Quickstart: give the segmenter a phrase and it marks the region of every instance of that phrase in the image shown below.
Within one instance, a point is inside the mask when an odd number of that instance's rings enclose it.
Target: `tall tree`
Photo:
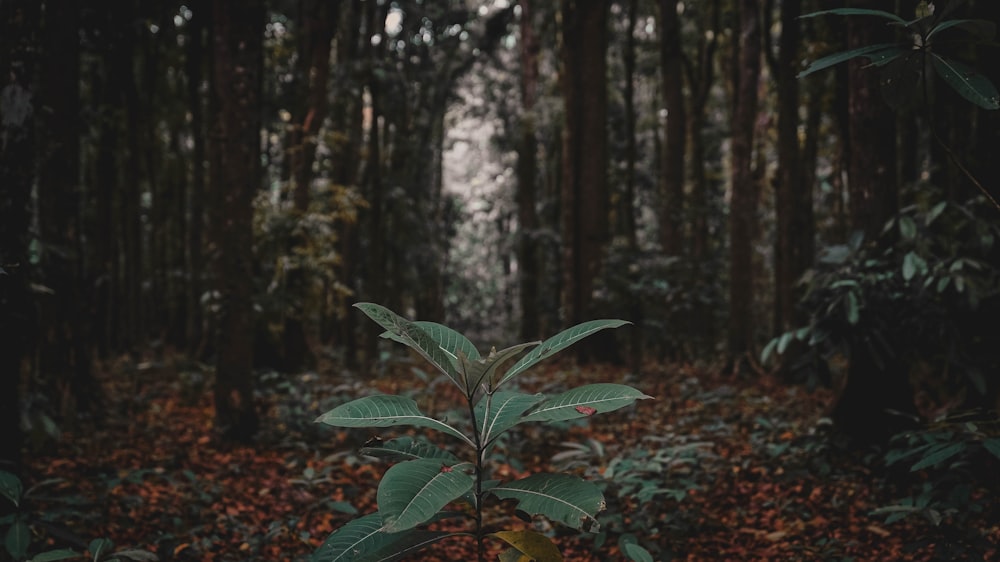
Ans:
[[[517,213],[519,226],[518,253],[519,294],[521,313],[521,323],[520,334],[522,341],[531,341],[539,336],[539,294],[538,285],[539,269],[537,245],[537,232],[539,221],[536,205],[537,198],[536,179],[538,173],[537,154],[538,149],[535,137],[535,106],[538,84],[538,63],[539,45],[535,30],[535,15],[531,0],[521,0],[520,32],[521,92],[521,126],[518,150],[517,179]]]
[[[606,174],[607,162],[606,118],[607,112],[606,65],[608,2],[604,0],[563,0],[561,5],[563,21],[562,36],[562,71],[560,76],[565,109],[565,120],[562,143],[562,186],[561,193],[563,260],[563,305],[564,321],[571,325],[581,322],[591,314],[592,294],[609,236],[609,194]],[[604,359],[613,353],[613,347],[604,342],[592,348],[594,357]]]
[[[731,161],[732,172],[731,197],[729,216],[730,279],[729,294],[729,353],[735,358],[753,350],[755,322],[752,315],[753,293],[753,242],[757,228],[756,216],[760,189],[758,174],[753,165],[753,150],[761,59],[761,30],[758,3],[754,0],[741,0],[739,4],[739,22],[733,52],[734,74]]]
[[[194,0],[188,4],[192,11],[188,30],[185,54],[185,69],[192,144],[191,155],[191,176],[187,197],[188,222],[185,258],[188,283],[186,292],[187,352],[195,356],[203,346],[203,322],[201,300],[204,285],[203,280],[205,205],[205,163],[206,153],[205,142],[203,97],[200,92],[204,75],[203,47],[205,43],[204,38],[210,18],[208,0]]]
[[[663,251],[669,255],[680,255],[683,251],[683,213],[685,170],[684,166],[687,141],[687,130],[684,97],[684,72],[680,17],[678,13],[679,0],[660,0],[661,30],[660,44],[661,54],[661,74],[666,118],[661,166],[661,183],[663,207],[660,216],[660,235]]]
[[[798,280],[812,264],[814,249],[814,233],[811,186],[802,186],[801,149],[799,143],[799,87],[797,75],[801,61],[798,52],[801,39],[799,19],[801,12],[801,1],[780,0],[780,18],[781,28],[776,59],[772,61],[772,70],[777,76],[777,129],[778,175],[775,190],[775,203],[777,218],[777,230],[775,238],[775,331],[780,332],[793,328],[797,321]]]
[[[0,77],[0,139],[0,181],[5,195],[0,198],[0,342],[0,382],[4,390],[0,395],[0,423],[5,428],[0,434],[0,467],[18,472],[20,468],[22,436],[20,429],[20,410],[19,393],[23,361],[28,355],[35,325],[33,297],[28,288],[31,199],[35,160],[35,101],[33,97],[34,62],[32,57],[38,32],[38,4],[31,0],[1,0],[0,5]]]
[[[261,118],[260,97],[263,46],[264,0],[213,0],[213,65],[212,88],[215,110],[211,141],[212,236],[215,280],[219,301],[216,370],[214,397],[217,428],[225,438],[241,441],[250,441],[257,431],[259,422],[254,402],[252,365],[253,349],[253,199],[261,180],[260,137]]]
[[[897,210],[898,190],[896,172],[896,117],[885,104],[880,94],[879,73],[865,66],[861,60],[854,60],[848,64],[848,190],[850,223],[853,230],[864,232],[869,241],[880,232],[884,224]],[[847,19],[847,49],[853,49],[873,44],[892,42],[893,28],[872,17],[854,16]],[[892,0],[866,0],[862,7],[893,12],[896,3]]]

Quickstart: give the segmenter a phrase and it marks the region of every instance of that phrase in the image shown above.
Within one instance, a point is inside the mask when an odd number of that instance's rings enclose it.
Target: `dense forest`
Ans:
[[[545,338],[594,319],[622,319],[632,325],[598,332],[524,381],[522,388],[541,393],[581,383],[629,382],[644,399],[586,424],[556,418],[556,429],[515,429],[495,470],[525,476],[544,466],[599,480],[609,508],[597,541],[534,522],[534,529],[558,542],[567,560],[780,559],[989,559],[1000,552],[996,474],[1000,464],[1000,127],[999,2],[991,0],[120,0],[0,0],[0,493],[1,560],[57,560],[88,552],[94,560],[303,560],[353,515],[374,510],[374,486],[386,467],[354,452],[374,431],[328,429],[312,421],[333,407],[371,392],[403,393],[448,419],[434,370],[397,343],[408,344],[448,375],[458,367],[473,400],[465,362],[514,359],[486,351]],[[481,347],[441,347],[453,359],[442,362],[420,342],[445,324]],[[461,540],[432,547],[412,560],[473,558]],[[499,533],[511,547],[500,560],[550,559]],[[358,302],[377,303],[410,320],[384,325]],[[574,338],[542,345],[539,360]],[[528,401],[518,414],[541,419]],[[606,411],[583,404],[581,417]]]

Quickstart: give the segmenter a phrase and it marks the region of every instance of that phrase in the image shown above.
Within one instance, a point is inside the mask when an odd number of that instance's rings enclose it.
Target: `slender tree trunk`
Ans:
[[[683,52],[681,46],[681,27],[678,12],[678,0],[660,0],[661,22],[661,69],[666,117],[661,176],[663,207],[660,217],[660,234],[663,251],[669,255],[681,255],[683,251],[683,218],[686,142],[686,118],[683,88]]]
[[[29,290],[29,252],[31,213],[31,195],[35,169],[35,102],[33,98],[33,54],[39,26],[38,4],[32,0],[0,0],[0,74],[0,138],[0,181],[5,195],[0,198],[0,327],[0,380],[5,392],[0,393],[0,423],[4,429],[0,434],[0,469],[20,474],[22,455],[22,433],[20,429],[20,393],[22,365],[32,347],[36,325],[33,295]]]
[[[521,126],[517,173],[518,179],[516,201],[517,199],[519,236],[518,241],[518,257],[519,293],[521,314],[520,335],[522,341],[530,341],[539,337],[539,268],[537,246],[537,233],[539,226],[539,219],[536,207],[537,201],[536,186],[538,149],[535,137],[536,116],[534,112],[538,77],[538,58],[539,46],[535,31],[535,15],[531,0],[521,0],[520,44],[521,74]]]
[[[878,72],[864,66],[860,61],[851,61],[848,67],[848,128],[849,136],[848,191],[851,229],[865,232],[866,240],[873,241],[884,224],[897,210],[898,187],[896,173],[896,158],[895,115],[885,105],[879,92]],[[892,28],[865,17],[850,17],[847,23],[847,48],[851,49],[880,42],[890,42],[893,33]],[[870,0],[863,3],[865,8],[894,11],[894,0]]]
[[[608,2],[588,0],[562,0],[563,23],[562,48],[563,70],[561,78],[565,108],[565,128],[563,133],[562,162],[563,306],[564,318],[570,325],[582,322],[592,315],[592,295],[609,237],[609,210],[610,200],[606,175],[607,159],[606,119],[607,111],[606,65]],[[580,346],[581,359],[618,360],[613,338],[597,338],[588,346]]]
[[[187,350],[190,356],[197,356],[204,345],[204,324],[201,300],[204,289],[204,270],[205,180],[205,134],[202,97],[200,90],[203,80],[203,53],[204,36],[210,16],[208,0],[194,0],[189,6],[192,10],[192,18],[188,23],[189,28],[187,48],[185,54],[185,69],[187,81],[187,101],[191,118],[190,127],[192,140],[191,159],[191,179],[187,195],[188,221],[186,248],[186,277],[188,284],[186,292]]]
[[[780,6],[781,33],[778,43],[778,54],[774,70],[777,75],[778,119],[778,175],[776,189],[777,230],[775,244],[775,331],[779,333],[792,328],[797,324],[798,279],[811,266],[814,230],[813,223],[811,190],[801,186],[802,177],[801,154],[798,137],[799,84],[796,75],[799,70],[798,50],[800,39],[799,16],[801,12],[800,1],[782,0]]]
[[[753,163],[754,132],[756,127],[761,51],[761,29],[758,3],[753,0],[741,0],[739,6],[738,42],[734,44],[734,65],[736,69],[732,126],[731,164],[732,170],[731,200],[729,217],[730,285],[729,289],[730,311],[728,347],[730,355],[736,359],[753,350],[755,340],[753,310],[753,243],[757,228],[756,219],[760,187]]]
[[[213,233],[216,286],[220,299],[219,308],[215,389],[216,426],[224,438],[245,442],[253,439],[259,423],[253,395],[253,274],[252,231],[253,199],[261,181],[260,144],[261,113],[260,106],[264,13],[263,0],[214,0],[213,71],[213,93],[218,111],[215,115],[211,139],[216,145],[212,151]]]

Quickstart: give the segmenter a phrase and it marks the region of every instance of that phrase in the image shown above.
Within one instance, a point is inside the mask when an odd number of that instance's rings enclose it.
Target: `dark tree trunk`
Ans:
[[[729,226],[730,266],[730,285],[729,290],[730,312],[728,346],[730,355],[737,360],[753,350],[755,341],[753,311],[753,243],[757,228],[757,209],[760,189],[758,176],[753,165],[754,132],[756,127],[761,51],[761,29],[758,4],[755,0],[741,0],[739,10],[738,42],[734,44],[734,57],[735,75],[731,155],[732,177]]]
[[[20,428],[20,392],[22,365],[32,347],[36,325],[33,295],[28,289],[31,210],[31,196],[35,167],[35,103],[32,92],[34,67],[33,55],[39,24],[38,4],[32,0],[1,0],[0,5],[0,34],[3,44],[0,55],[0,135],[4,140],[0,145],[0,183],[5,194],[0,199],[0,329],[0,382],[5,390],[0,395],[0,423],[4,429],[0,434],[0,469],[20,474],[22,435]]]
[[[563,0],[562,90],[565,103],[565,127],[563,133],[562,162],[563,310],[565,321],[572,325],[584,321],[592,314],[592,296],[595,280],[599,273],[609,235],[609,195],[606,175],[607,159],[606,118],[607,112],[606,63],[608,2],[588,0]],[[582,359],[617,360],[613,338],[595,338],[591,345],[579,347]]]
[[[518,253],[519,296],[521,313],[520,336],[522,341],[531,341],[539,337],[539,269],[537,243],[539,219],[536,207],[537,201],[536,179],[537,175],[537,145],[535,137],[535,123],[537,118],[534,111],[538,78],[538,58],[539,46],[535,31],[535,15],[530,0],[522,0],[520,29],[521,35],[521,126],[518,152],[517,187],[518,226],[519,230]]]
[[[664,101],[666,112],[665,135],[663,147],[661,178],[663,208],[660,214],[660,235],[663,251],[669,255],[681,255],[683,251],[683,218],[686,142],[686,119],[683,88],[683,59],[680,18],[677,12],[678,0],[660,0],[661,20],[661,67]]]
[[[848,64],[848,131],[849,135],[848,176],[849,211],[851,229],[863,231],[870,242],[875,239],[886,221],[897,211],[898,188],[896,174],[896,140],[895,131],[896,119],[892,111],[885,105],[880,94],[878,72],[857,60]],[[871,44],[892,41],[893,28],[869,17],[849,17],[847,24],[847,48],[852,49]],[[864,3],[865,8],[893,11],[895,3],[891,0],[870,0]]]
[[[798,16],[802,13],[799,1],[782,0],[780,6],[781,33],[778,44],[779,48],[774,70],[777,75],[778,133],[778,174],[776,192],[777,229],[775,243],[775,332],[779,333],[793,328],[798,322],[797,304],[799,295],[797,283],[802,274],[812,265],[814,232],[811,190],[802,185],[801,153],[798,136],[799,116],[799,84],[796,75],[799,70],[798,48],[801,40]]]
[[[203,82],[203,54],[204,36],[210,17],[208,0],[196,0],[188,6],[192,8],[192,18],[189,22],[187,48],[185,54],[185,70],[187,81],[187,98],[191,119],[190,124],[192,140],[191,159],[191,179],[187,196],[188,218],[186,249],[186,275],[188,286],[186,291],[187,351],[193,357],[198,356],[204,345],[204,327],[201,300],[204,289],[204,257],[205,193],[206,186],[205,177],[205,132],[203,112],[203,97],[199,91]]]
[[[46,132],[38,178],[39,220],[43,250],[41,263],[44,283],[51,291],[40,302],[44,329],[40,334],[39,371],[59,391],[65,402],[61,406],[64,414],[71,415],[78,410],[98,412],[93,402],[99,398],[91,366],[91,329],[86,323],[86,296],[82,256],[80,163],[78,119],[79,111],[79,56],[78,9],[76,2],[61,0],[47,3],[39,102],[47,109],[41,116],[41,125]]]
[[[229,0],[214,0],[213,63],[212,90],[218,112],[214,117],[211,141],[216,145],[212,151],[212,224],[216,286],[219,296],[219,307],[215,388],[216,427],[225,438],[243,442],[252,440],[259,424],[253,393],[253,274],[252,231],[253,199],[260,183],[260,96],[264,15],[263,0],[236,2]]]

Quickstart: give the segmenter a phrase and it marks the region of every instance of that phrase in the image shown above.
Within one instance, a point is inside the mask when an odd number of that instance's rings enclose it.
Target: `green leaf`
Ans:
[[[846,315],[849,325],[856,325],[859,321],[859,315],[860,309],[857,296],[852,290],[846,294],[846,305],[847,303]]]
[[[899,227],[901,235],[905,240],[911,240],[915,238],[917,230],[915,221],[911,217],[905,216],[899,219]]]
[[[984,41],[992,41],[996,34],[996,23],[987,20],[977,19],[956,19],[941,22],[928,32],[927,37],[929,39],[940,32],[953,27],[957,27],[969,33],[979,40]]]
[[[880,10],[856,8],[837,8],[813,12],[799,16],[802,19],[811,18],[828,14],[849,16],[852,15],[868,15],[880,17],[891,20],[900,24],[906,25],[908,23],[899,16],[890,12]]]
[[[1000,460],[1000,438],[995,437],[993,438],[987,439],[982,442],[984,448]]]
[[[382,306],[372,303],[357,303],[353,305],[364,313],[394,336],[389,338],[405,344],[413,349],[450,378],[463,392],[466,390],[452,359],[432,337],[417,324],[402,317]]]
[[[519,531],[498,531],[489,535],[505,542],[530,559],[536,562],[562,562],[563,558],[557,546],[546,536],[531,530],[523,530]]]
[[[89,553],[95,562],[101,558],[107,553],[113,549],[114,544],[110,539],[104,538],[98,538],[91,541],[88,546]]]
[[[409,398],[395,395],[376,395],[357,399],[337,407],[317,418],[317,422],[337,427],[385,427],[402,425],[431,428],[456,437],[474,447],[473,442],[460,431],[445,423],[427,416],[420,411],[415,401]]]
[[[481,444],[488,445],[497,439],[501,434],[521,421],[522,414],[545,399],[544,394],[535,394],[531,395],[512,391],[502,391],[482,397],[476,406],[476,418],[479,423]]]
[[[374,440],[359,450],[360,454],[395,461],[405,461],[419,459],[436,459],[454,462],[459,460],[454,454],[422,439],[406,436],[402,436],[383,442],[379,440]]]
[[[584,338],[597,332],[609,328],[616,328],[631,323],[621,320],[602,319],[585,322],[567,329],[547,339],[512,366],[495,386],[497,387],[533,366],[542,360],[547,358],[570,346]]]
[[[937,219],[943,212],[947,208],[948,202],[946,201],[942,201],[933,207],[928,213],[926,217],[926,222],[925,224],[929,225]]]
[[[446,505],[471,489],[475,482],[474,467],[471,463],[449,463],[436,459],[420,459],[401,463],[393,466],[386,472],[378,487],[377,500],[383,524],[383,530],[387,532],[398,532],[412,528],[431,519]]]
[[[762,351],[760,357],[761,363],[767,363],[770,357],[775,350],[780,339],[776,337],[770,340],[766,345]]]
[[[462,334],[444,325],[427,321],[416,321],[412,323],[426,332],[451,358],[457,367],[457,351],[462,351],[468,358],[477,359],[481,356],[475,346]],[[388,331],[383,333],[381,337],[386,338],[409,345],[405,338]]]
[[[466,379],[469,383],[469,395],[486,379],[491,391],[495,388],[499,376],[498,369],[504,365],[511,359],[521,353],[528,348],[537,346],[541,342],[530,342],[512,346],[499,351],[491,351],[488,357],[475,361],[471,361],[460,356],[461,368],[466,375]]]
[[[596,531],[599,525],[595,516],[606,507],[601,490],[594,484],[568,474],[536,474],[523,479],[498,485],[489,492],[501,499],[512,499],[517,501],[520,510],[533,515],[542,515],[553,521],[562,523],[572,528],[590,531]]]
[[[638,399],[647,399],[651,397],[630,386],[611,383],[598,383],[583,386],[570,390],[550,398],[531,410],[523,417],[521,421],[557,421],[575,419],[595,414],[613,411],[631,404]]]
[[[872,62],[878,65],[884,64],[889,61],[883,59],[894,55],[899,56],[905,52],[898,44],[883,43],[881,44],[870,45],[828,55],[814,61],[805,69],[797,75],[797,78],[802,78],[820,70],[822,70],[857,57],[866,56],[871,57],[881,62]]]
[[[5,540],[5,546],[7,551],[14,560],[21,560],[26,556],[30,541],[30,531],[26,522],[18,517],[8,529]]]
[[[1000,109],[1000,95],[995,87],[989,79],[971,67],[958,61],[931,52],[932,61],[935,71],[954,89],[963,97],[977,106],[990,110]]]
[[[654,562],[652,555],[643,547],[636,543],[630,543],[625,544],[622,549],[628,558],[630,560],[636,562]]]
[[[929,467],[937,465],[954,456],[966,449],[966,444],[963,442],[948,444],[942,444],[936,447],[919,461],[912,466],[910,470],[913,472]]]
[[[391,560],[454,534],[445,532],[415,530],[399,533],[388,533],[382,530],[381,516],[377,513],[373,513],[350,521],[329,535],[325,541],[312,555],[311,562],[379,562]]]
[[[909,281],[918,273],[922,274],[926,272],[927,265],[925,260],[914,252],[910,250],[904,257],[902,267],[902,272],[904,280]]]
[[[15,506],[19,506],[20,501],[23,493],[23,488],[20,479],[14,474],[4,471],[0,471],[0,494],[9,499]]]
[[[40,553],[31,558],[29,562],[51,562],[81,557],[81,554],[70,549],[58,549]]]
[[[503,551],[498,555],[497,562],[532,562],[531,558],[514,548],[510,548]]]

